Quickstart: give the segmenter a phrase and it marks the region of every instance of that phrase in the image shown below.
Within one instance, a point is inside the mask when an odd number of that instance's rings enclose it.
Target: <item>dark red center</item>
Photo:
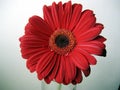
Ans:
[[[56,44],[59,48],[63,48],[67,46],[68,44],[69,46],[69,39],[64,35],[59,35],[55,38],[55,42]]]
[[[53,33],[49,39],[49,45],[51,49],[51,51],[54,51],[58,54],[64,55],[70,52],[74,47],[76,43],[76,41],[71,31],[63,29],[58,29],[60,30],[57,30]]]

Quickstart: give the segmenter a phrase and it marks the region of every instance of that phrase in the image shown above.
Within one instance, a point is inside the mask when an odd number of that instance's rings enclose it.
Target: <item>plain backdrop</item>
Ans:
[[[24,60],[21,56],[18,38],[24,34],[24,27],[27,22],[28,22],[28,18],[32,16],[33,15],[38,15],[42,17],[43,17],[43,15],[42,8],[44,4],[50,5],[54,1],[59,2],[59,0],[0,0],[0,90],[42,90],[41,87],[46,89],[47,90],[57,90],[57,85],[59,84],[54,83],[54,82],[48,85],[43,86],[43,83],[37,79],[36,73],[30,73],[28,69],[26,67],[26,60]],[[81,84],[77,85],[77,90],[118,90],[118,88],[120,84],[120,12],[120,8],[119,3],[120,5],[120,0],[72,0],[73,3],[80,3],[83,5],[83,9],[87,9],[88,8],[93,10],[96,15],[97,19],[97,22],[100,22],[104,24],[105,28],[101,34],[107,38],[106,44],[107,48],[107,57],[96,57],[98,62],[97,61],[97,65],[93,66],[91,66],[92,70],[90,76],[86,78],[85,77],[83,81]],[[62,90],[71,90],[72,85],[67,85],[69,86],[62,86]],[[61,0],[65,2],[69,0]]]

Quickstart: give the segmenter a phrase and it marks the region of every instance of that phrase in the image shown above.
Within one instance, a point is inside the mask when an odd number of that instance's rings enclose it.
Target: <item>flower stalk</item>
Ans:
[[[73,89],[74,90],[76,90],[76,86],[77,88],[76,84]]]
[[[58,86],[58,90],[61,90],[62,85],[60,83]]]

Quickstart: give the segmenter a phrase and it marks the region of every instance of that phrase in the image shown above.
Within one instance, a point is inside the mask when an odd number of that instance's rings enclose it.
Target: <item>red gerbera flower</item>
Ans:
[[[23,58],[27,59],[27,65],[28,69],[32,72],[36,71],[39,79],[41,80],[43,79],[47,82],[45,83],[49,83],[53,80],[59,83],[68,84],[70,83],[75,84],[80,83],[82,80],[82,71],[86,77],[90,74],[90,65],[94,65],[96,64],[96,60],[93,55],[104,56],[106,55],[105,44],[103,43],[106,39],[103,36],[99,35],[104,27],[103,26],[102,24],[98,23],[96,23],[96,20],[95,15],[92,10],[86,10],[82,11],[82,5],[80,4],[71,4],[71,1],[68,2],[63,4],[60,1],[57,5],[55,2],[50,6],[46,6],[46,5],[43,7],[44,19],[38,16],[33,16],[30,18],[28,23],[25,28],[25,35],[23,35],[20,39],[21,44],[20,44],[22,55]]]

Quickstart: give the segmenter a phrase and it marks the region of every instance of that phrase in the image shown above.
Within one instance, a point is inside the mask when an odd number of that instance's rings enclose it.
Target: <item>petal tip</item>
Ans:
[[[106,49],[104,49],[101,56],[106,57],[107,52]]]

